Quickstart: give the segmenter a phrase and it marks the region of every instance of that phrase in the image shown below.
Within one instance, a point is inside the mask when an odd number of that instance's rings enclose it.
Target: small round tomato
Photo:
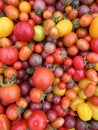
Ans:
[[[53,73],[47,68],[44,67],[37,69],[34,73],[32,77],[33,82],[35,86],[36,87],[41,89],[44,90],[51,86],[54,81],[54,77]]]
[[[88,97],[89,102],[93,104],[94,105],[98,106],[98,96],[93,96],[89,98]]]
[[[31,6],[29,2],[25,1],[21,1],[19,5],[19,9],[22,13],[23,12],[29,13],[31,10]]]
[[[1,17],[0,20],[0,39],[2,37],[6,37],[10,35],[12,32],[14,28],[14,24],[13,21],[12,21],[7,17]],[[6,25],[7,25],[7,26],[6,27]]]
[[[12,126],[11,130],[27,130],[28,129],[27,122],[28,121],[22,119],[17,121],[12,125]]]
[[[69,107],[71,103],[71,99],[69,97],[65,96],[61,99],[61,106],[63,110],[69,109],[67,108]]]
[[[90,42],[90,45],[93,52],[98,53],[98,48],[97,50],[98,46],[98,38],[94,39],[93,38]]]
[[[33,38],[34,41],[40,42],[44,40],[45,39],[45,35],[43,26],[39,25],[35,25],[37,26],[34,26],[35,34]]]
[[[31,130],[37,130],[35,129],[39,130],[43,130],[46,126],[47,122],[47,117],[45,113],[43,111],[39,110],[35,110],[29,118],[28,121],[28,125]]]
[[[26,108],[28,105],[28,100],[26,98],[22,97],[20,97],[16,102],[17,106],[21,108]]]
[[[18,60],[18,50],[15,48],[11,46],[7,47],[5,47],[0,49],[0,60],[4,63],[8,65],[10,65],[14,63],[14,62]]]
[[[6,0],[6,2],[8,5],[12,5],[16,7],[19,5],[19,0]]]
[[[59,117],[50,124],[55,128],[59,128],[63,126],[64,122],[64,118],[63,117]]]
[[[14,33],[18,40],[23,41],[25,42],[31,40],[34,36],[34,32],[35,34],[33,26],[27,22],[19,22],[15,25],[14,29]]]
[[[70,20],[64,19],[60,21],[59,21],[56,26],[58,29],[60,33],[60,37],[62,37],[67,34],[71,32],[72,30],[72,24]]]
[[[81,103],[77,105],[77,110],[78,116],[79,116],[81,120],[85,121],[89,121],[92,117],[93,114],[92,111],[91,107],[86,103]]]
[[[98,62],[98,54],[94,52],[88,52],[86,56],[87,61],[91,63],[95,63]]]
[[[30,92],[30,98],[32,102],[38,103],[42,100],[43,96],[43,91],[40,89],[36,88],[32,88],[32,90]]]

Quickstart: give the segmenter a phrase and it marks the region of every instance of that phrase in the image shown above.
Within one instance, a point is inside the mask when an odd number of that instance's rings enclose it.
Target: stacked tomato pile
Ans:
[[[0,0],[0,130],[98,130],[98,0],[20,0]]]

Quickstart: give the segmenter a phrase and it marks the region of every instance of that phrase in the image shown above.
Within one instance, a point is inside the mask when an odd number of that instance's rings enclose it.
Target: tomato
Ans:
[[[77,107],[79,105],[77,104],[84,103],[84,100],[79,97],[76,97],[71,103],[70,107],[73,111],[77,111]]]
[[[78,13],[77,9],[72,9],[68,14],[69,19],[74,20],[76,17],[77,19]]]
[[[59,21],[64,19],[64,16],[62,12],[60,11],[55,11],[54,13],[53,11],[53,16],[54,22],[56,18],[59,23]]]
[[[0,130],[11,130],[11,124],[6,115],[4,114],[0,114]]]
[[[75,81],[79,81],[83,79],[85,76],[85,70],[81,69],[83,70],[76,70],[74,74],[73,73],[73,78]]]
[[[18,40],[23,41],[25,42],[31,40],[34,36],[34,32],[35,34],[34,28],[31,26],[32,25],[27,22],[19,22],[15,25],[14,29],[14,33]]]
[[[0,60],[5,64],[10,65],[14,63],[14,62],[18,60],[18,50],[15,48],[11,46],[7,47],[5,47],[0,49]]]
[[[0,0],[0,12],[3,11],[3,10],[5,6],[3,0]]]
[[[15,20],[18,19],[19,15],[19,12],[17,8],[11,5],[7,5],[9,6],[6,6],[4,11],[7,17],[11,19],[11,20]]]
[[[66,72],[61,76],[63,77],[61,77],[63,82],[67,83],[70,82],[71,78],[71,75],[67,72]]]
[[[98,121],[98,106],[94,105],[88,101],[87,104],[91,107],[92,111],[92,117],[93,119]]]
[[[21,108],[26,108],[28,105],[28,100],[26,98],[22,97],[20,97],[16,102],[17,106]]]
[[[33,82],[35,87],[39,88],[43,90],[44,90],[51,86],[54,81],[54,77],[53,73],[47,68],[44,67],[37,69],[34,73],[32,77]]]
[[[62,64],[65,58],[66,56],[67,58],[67,53],[65,49],[66,48],[56,48],[55,52],[53,54],[55,62],[55,63],[60,64]]]
[[[6,110],[6,114],[9,120],[14,121],[17,119],[18,119],[19,116],[18,111],[18,106],[16,104],[12,104],[8,106]]]
[[[14,76],[15,78],[18,74],[18,72],[16,71],[17,70],[12,67],[7,67],[4,71],[5,78],[6,77],[9,79],[13,79]]]
[[[55,87],[53,87],[53,93],[56,95],[60,96],[64,96],[66,91],[66,88],[62,89],[59,88],[58,85],[55,85]]]
[[[61,106],[63,110],[65,110],[69,107],[71,103],[71,99],[69,97],[65,96],[61,99]]]
[[[73,66],[76,68],[74,69],[80,70],[84,68],[84,60],[82,56],[77,55],[77,57],[76,55],[73,59]]]
[[[79,20],[80,24],[80,26],[85,27],[89,26],[91,23],[93,19],[92,15],[89,14],[85,14],[81,16]]]
[[[48,19],[52,17],[52,12],[49,10],[44,10],[42,15],[43,15],[44,20],[45,19]]]
[[[20,70],[23,66],[22,62],[21,61],[18,61],[14,62],[13,66],[16,70]]]
[[[76,97],[76,93],[74,89],[68,89],[66,92],[66,96],[70,98],[72,100],[74,100]]]
[[[94,105],[98,106],[98,96],[93,96],[89,98],[88,97],[88,101]]]
[[[32,114],[33,113],[31,109],[26,109],[23,114],[24,119],[26,120],[30,119],[29,118]]]
[[[78,38],[76,33],[74,32],[70,32],[69,34],[65,35],[63,39],[63,43],[66,47],[70,47],[75,44]]]
[[[93,114],[91,107],[86,103],[81,103],[77,105],[77,112],[80,119],[84,121],[88,121],[92,118]]]
[[[64,65],[70,67],[73,63],[72,59],[70,58],[66,58],[64,61]]]
[[[0,41],[0,46],[2,47],[11,46],[12,45],[12,41],[8,38],[1,38]]]
[[[44,40],[45,39],[45,35],[43,26],[39,25],[36,25],[34,26],[35,34],[33,38],[34,41],[40,42]]]
[[[58,84],[58,88],[61,89],[67,88],[66,87],[66,83],[62,82],[59,82]]]
[[[98,32],[97,34],[98,24],[98,16],[96,16],[91,23],[89,27],[89,33],[92,38],[98,38]]]
[[[43,91],[40,89],[36,88],[32,88],[32,90],[30,92],[30,98],[32,102],[38,103],[42,100],[43,96]]]
[[[86,75],[89,80],[91,80],[91,81],[96,83],[98,81],[97,72],[93,69],[90,69],[86,70]]]
[[[6,0],[6,2],[8,5],[12,5],[16,7],[19,5],[19,0]]]
[[[59,128],[63,126],[64,122],[64,118],[63,117],[59,117],[50,124],[55,128]]]
[[[68,47],[67,52],[69,55],[73,56],[77,55],[79,51],[77,47],[74,45],[70,47]]]
[[[39,130],[43,130],[46,126],[47,121],[47,117],[45,113],[43,111],[39,110],[35,110],[29,118],[28,121],[28,125],[30,129],[30,130],[34,130],[38,129]]]
[[[88,98],[87,97],[85,94],[83,89],[80,89],[78,92],[78,96],[82,99],[84,100]]]
[[[23,119],[16,121],[12,126],[11,130],[27,130],[28,126],[27,125],[27,121]]]
[[[25,1],[21,1],[19,5],[19,10],[22,12],[30,13],[31,9],[31,6],[29,2]]]
[[[45,36],[46,35],[48,35],[48,32],[50,28],[55,27],[55,23],[52,19],[49,19],[45,20],[43,27],[44,27]]]
[[[98,53],[98,48],[97,50],[98,46],[98,38],[94,39],[93,38],[90,42],[90,45],[93,52]]]
[[[21,61],[25,61],[29,58],[32,53],[32,49],[28,46],[24,46],[20,49],[19,54],[19,58]]]
[[[29,19],[29,15],[27,13],[23,12],[22,11],[19,15],[19,17],[20,21],[25,22],[27,22]],[[33,24],[32,23],[32,25],[33,25]]]
[[[8,103],[13,103],[19,99],[20,95],[20,89],[18,85],[16,84],[14,84],[10,86],[0,87],[0,96],[1,100],[2,100]]]
[[[14,24],[13,21],[12,21],[7,17],[1,17],[0,20],[0,39],[2,37],[6,37],[10,35],[12,32],[14,28]],[[6,25],[7,25],[7,26],[6,27]]]
[[[85,37],[86,35],[87,37],[87,30],[84,28],[78,28],[76,31],[76,33],[78,37],[79,39],[80,37],[80,39]]]
[[[70,20],[66,19],[59,21],[56,25],[56,26],[58,29],[60,33],[60,37],[62,37],[67,34],[71,32],[72,30],[72,24]]]

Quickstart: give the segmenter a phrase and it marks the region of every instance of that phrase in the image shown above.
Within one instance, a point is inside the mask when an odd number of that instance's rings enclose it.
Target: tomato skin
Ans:
[[[69,19],[74,20],[76,17],[77,19],[78,13],[79,12],[75,9],[71,10],[68,14]]]
[[[29,118],[28,121],[28,125],[30,129],[30,130],[34,130],[38,129],[39,130],[43,130],[46,126],[47,121],[47,117],[45,113],[43,111],[39,110],[35,110]]]
[[[27,22],[19,22],[15,25],[14,29],[14,33],[18,40],[26,42],[27,41],[31,40],[34,36],[35,32],[33,26]]]
[[[0,104],[0,114],[3,114],[4,113],[4,109],[3,105]]]
[[[5,64],[10,65],[14,63],[14,62],[18,60],[18,50],[15,48],[11,46],[7,47],[5,47],[0,49],[0,61],[1,61]]]
[[[63,117],[59,117],[50,124],[55,128],[59,128],[63,126],[64,122],[64,118]]]
[[[38,69],[34,72],[34,73],[32,77],[33,82],[35,86],[36,87],[41,89],[44,90],[52,85],[52,84],[54,80],[54,76],[53,73],[47,68],[43,67]],[[44,77],[44,78],[43,79],[43,77]]]
[[[76,68],[74,69],[80,70],[84,68],[84,60],[82,56],[77,55],[77,57],[76,55],[73,59],[73,66]]]
[[[11,130],[11,124],[6,115],[4,114],[0,114],[0,130]]]
[[[88,101],[94,105],[98,106],[98,96],[93,96],[89,98]]]
[[[98,62],[98,54],[94,52],[90,52],[88,53],[87,53],[86,57],[87,61],[91,63],[95,63]]]
[[[27,130],[28,126],[27,128],[27,121],[22,119],[17,121],[12,125],[12,126],[11,130]]]
[[[19,99],[20,95],[20,89],[18,85],[17,84],[13,84],[13,85],[5,87],[0,87],[0,96],[1,100],[2,100],[8,103],[13,103]],[[8,97],[8,95],[9,95],[9,96]]]
[[[3,11],[5,5],[4,4],[3,0],[0,0],[0,12]]]
[[[90,42],[90,45],[93,52],[98,53],[98,38],[94,39],[93,38]]]
[[[79,81],[83,79],[85,76],[85,70],[81,69],[83,70],[76,70],[74,74],[73,73],[73,78],[75,81]]]

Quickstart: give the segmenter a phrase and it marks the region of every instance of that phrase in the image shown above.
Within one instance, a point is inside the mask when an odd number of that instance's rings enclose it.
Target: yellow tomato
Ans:
[[[88,79],[87,78],[83,78],[83,79],[79,81],[79,88],[81,89],[85,89],[86,87],[89,83],[93,83],[95,86],[95,83],[94,83]]]
[[[97,61],[94,65],[94,68],[97,72],[98,70],[98,63]]]
[[[2,37],[6,37],[10,35],[12,32],[14,28],[14,23],[7,17],[1,17],[0,20],[0,39]]]
[[[77,109],[77,105],[84,102],[84,100],[79,97],[76,97],[71,103],[70,108],[74,111],[78,110]]]
[[[77,130],[74,128],[70,128],[72,129],[67,129],[70,130]]]
[[[45,35],[43,26],[39,25],[35,25],[37,26],[34,26],[35,34],[33,38],[34,41],[40,42],[44,40],[45,39]]]
[[[92,104],[89,102],[86,103],[91,107],[92,111],[92,118],[98,121],[98,106],[96,106]]]
[[[25,1],[21,1],[23,2],[20,2],[19,6],[19,10],[22,12],[24,12],[29,13],[31,10],[31,4],[30,6],[29,2]]]
[[[66,89],[59,89],[57,85],[53,88],[53,93],[56,95],[60,96],[64,96],[66,91]]]
[[[60,35],[60,37],[62,37],[67,34],[71,32],[72,30],[73,25],[72,24],[70,20],[66,19],[62,20],[61,21],[57,23],[56,27],[58,28]]]
[[[98,16],[94,18],[89,27],[89,33],[92,38],[98,38]]]
[[[75,84],[73,89],[77,94],[79,90],[80,89],[78,85],[79,84]]]
[[[91,107],[86,103],[81,103],[77,105],[77,113],[81,120],[85,121],[89,121],[91,119],[93,115]]]
[[[82,99],[84,100],[87,99],[86,95],[84,94],[84,90],[80,89],[78,93],[78,96]]]

